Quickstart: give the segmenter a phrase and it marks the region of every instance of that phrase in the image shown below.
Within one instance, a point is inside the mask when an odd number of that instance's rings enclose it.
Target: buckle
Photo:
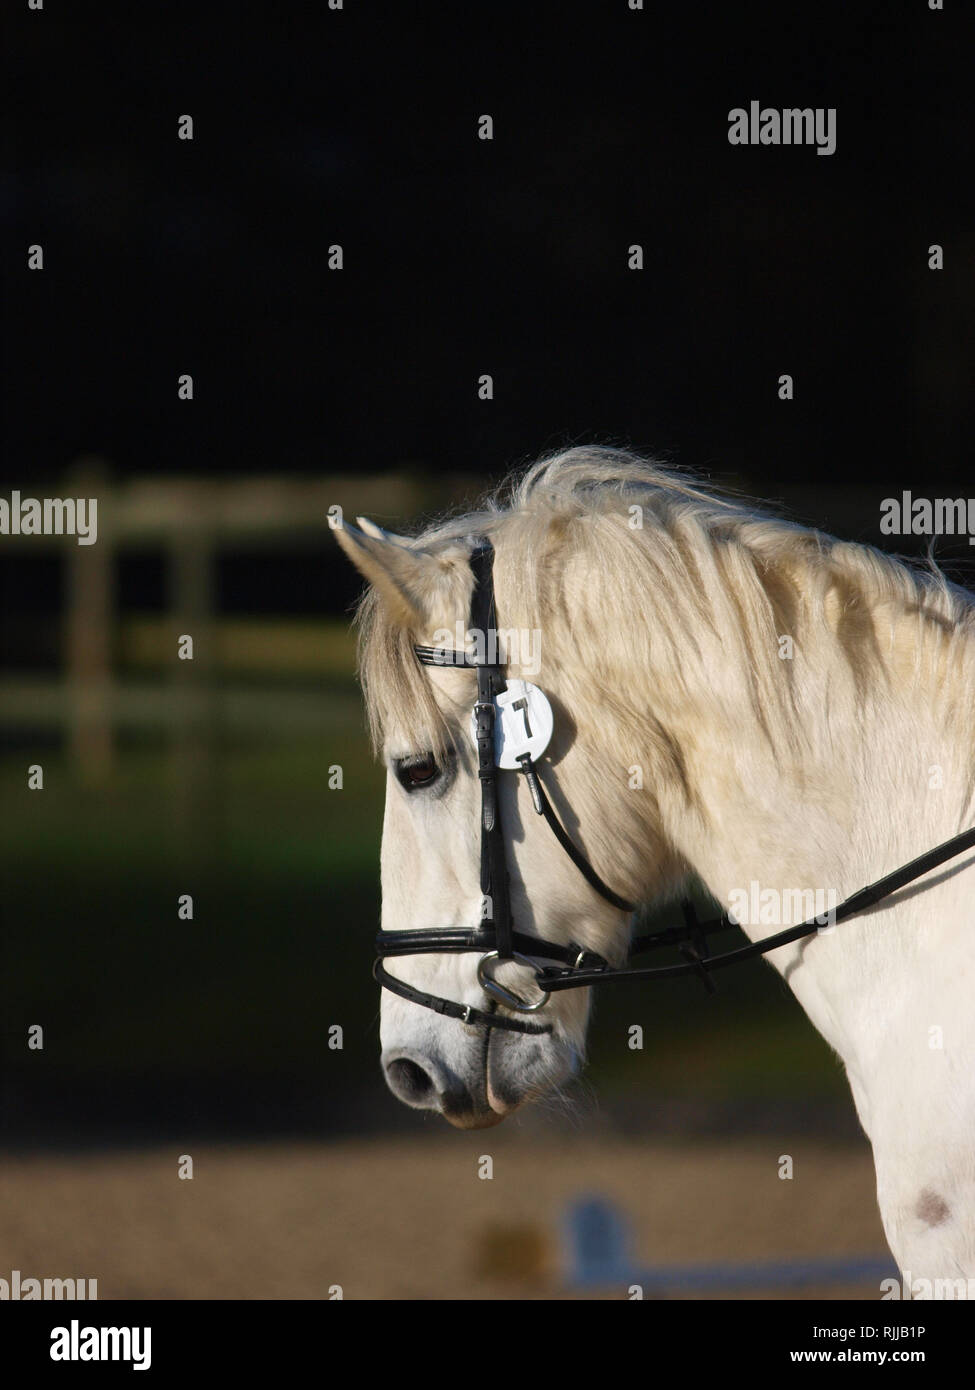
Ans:
[[[687,963],[695,967],[695,971],[709,995],[717,993],[717,987],[705,963],[709,956],[709,950],[706,935],[701,929],[692,903],[686,900],[683,905],[683,913],[690,940],[678,946],[679,953]]]

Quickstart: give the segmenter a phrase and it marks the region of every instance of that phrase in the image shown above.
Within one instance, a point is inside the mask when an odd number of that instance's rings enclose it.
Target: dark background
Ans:
[[[656,5],[631,13],[624,0],[472,6],[351,1],[337,13],[318,5],[82,3],[7,15],[4,49],[11,106],[3,194],[7,320],[3,377],[6,464],[12,479],[50,478],[78,453],[107,456],[118,475],[168,473],[458,471],[490,482],[548,448],[588,441],[627,443],[775,498],[786,484],[870,486],[889,494],[931,478],[958,488],[970,477],[975,260],[970,173],[975,157],[960,7],[931,13],[924,4]],[[836,106],[837,151],[729,145],[727,112],[756,98],[765,106]],[[350,599],[355,586],[333,552],[328,567],[333,612]],[[297,587],[285,572],[260,577],[264,604]],[[45,272],[26,273],[24,246],[44,243]],[[228,601],[254,602],[243,575],[230,578]],[[474,138],[482,111],[495,117],[494,142]],[[193,373],[195,401],[177,400],[176,377]],[[777,400],[780,373],[795,376],[796,400]],[[494,375],[495,401],[476,399],[480,373]],[[175,138],[179,114],[193,114],[194,141]],[[627,270],[627,246],[644,246],[645,270]],[[327,270],[327,247],[344,246],[345,270]],[[945,270],[927,270],[927,247],[944,246]]]
[[[932,14],[924,3],[779,6],[574,4],[348,3],[339,13],[324,5],[49,3],[42,13],[8,7],[3,36],[7,120],[2,188],[4,300],[2,493],[62,494],[65,471],[82,455],[102,459],[110,480],[401,475],[435,508],[551,448],[593,441],[630,445],[791,506],[807,520],[876,543],[880,500],[905,488],[940,496],[970,489],[975,301],[970,74],[960,5]],[[346,626],[358,583],[325,528],[252,551],[225,544],[215,561],[216,621],[263,619],[263,668],[211,669],[210,766],[188,795],[164,723],[122,718],[112,773],[91,783],[72,769],[59,708],[67,584],[64,549],[0,546],[3,683],[4,1126],[10,1145],[207,1132],[340,1132],[375,1123],[422,1124],[382,1093],[369,943],[378,908],[377,857],[383,783],[365,748]],[[756,965],[704,1005],[685,981],[652,1001],[637,991],[601,1008],[594,1036],[595,1080],[608,1098],[635,1088],[674,1123],[720,1124],[791,1104],[849,1126],[852,1111],[834,1061],[770,970]],[[169,605],[164,554],[150,544],[118,555],[113,670],[128,699],[170,677],[171,657],[131,658],[133,623],[162,623]],[[837,150],[729,146],[727,111],[755,99],[765,106],[837,107]],[[302,672],[271,669],[281,629],[299,618],[318,623],[337,653]],[[613,1030],[619,1019],[646,1023],[649,1050],[622,1056]],[[174,897],[191,885],[200,907],[191,931],[175,924]],[[25,765],[41,760],[49,773],[44,794],[25,793]],[[39,1020],[48,1028],[44,1054],[25,1053],[24,1029]],[[344,762],[347,789],[328,800],[328,767]],[[345,1024],[345,1052],[326,1051],[327,1026]],[[947,546],[952,572],[965,578],[968,547]],[[44,244],[44,272],[26,271],[26,246]],[[494,116],[494,142],[476,140],[476,118]],[[796,400],[778,401],[777,378],[794,375]],[[927,269],[928,245],[944,245],[945,270]],[[480,373],[494,376],[495,400],[476,399]],[[327,247],[342,243],[346,268],[328,271]],[[195,378],[192,404],[176,399],[182,372]],[[645,270],[626,269],[632,242],[644,245]],[[176,139],[182,113],[194,116],[194,141]]]

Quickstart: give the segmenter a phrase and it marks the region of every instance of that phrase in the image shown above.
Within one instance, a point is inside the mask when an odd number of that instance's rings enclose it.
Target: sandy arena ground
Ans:
[[[805,1139],[665,1142],[598,1137],[434,1131],[417,1139],[195,1148],[193,1181],[177,1179],[177,1150],[0,1159],[0,1276],[97,1277],[99,1298],[227,1299],[328,1298],[330,1286],[340,1285],[346,1299],[384,1299],[625,1297],[624,1289],[579,1292],[567,1288],[561,1252],[561,1215],[570,1199],[589,1192],[612,1197],[627,1213],[634,1229],[634,1255],[644,1265],[800,1257],[887,1254],[875,1200],[871,1159],[866,1145],[828,1147]],[[745,1297],[880,1297],[877,1285],[756,1291]],[[795,1177],[787,1182],[777,1176],[781,1153],[792,1153]],[[493,1179],[477,1177],[482,1154],[493,1158]]]

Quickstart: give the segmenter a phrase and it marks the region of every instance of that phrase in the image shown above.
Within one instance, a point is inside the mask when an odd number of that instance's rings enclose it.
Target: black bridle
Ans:
[[[518,1012],[533,1014],[545,1007],[551,993],[619,981],[673,978],[694,973],[713,992],[712,972],[767,953],[820,931],[824,923],[817,917],[723,954],[710,955],[708,937],[739,926],[729,915],[701,922],[690,902],[683,903],[684,923],[631,939],[628,957],[675,946],[684,960],[664,966],[614,968],[601,954],[572,943],[555,943],[517,931],[513,923],[496,760],[497,698],[508,688],[497,639],[493,575],[493,546],[482,540],[470,556],[474,580],[469,628],[481,638],[480,656],[452,649],[414,647],[419,663],[430,666],[457,666],[477,669],[477,695],[474,718],[481,797],[481,889],[484,908],[481,927],[379,931],[373,975],[383,987],[416,1004],[471,1025],[530,1034],[550,1033],[553,1027],[497,1013],[498,1004]],[[389,974],[382,962],[389,957],[444,953],[479,953],[478,981],[492,1001],[490,1012],[422,991]],[[848,897],[830,913],[831,925],[858,915],[945,862],[975,847],[975,826]],[[619,910],[632,914],[637,907],[611,890],[576,846],[554,812],[530,752],[518,756],[518,769],[525,778],[536,812],[544,818],[568,856],[593,889]],[[490,962],[513,959],[533,969],[541,997],[530,1003],[498,983],[489,973]]]

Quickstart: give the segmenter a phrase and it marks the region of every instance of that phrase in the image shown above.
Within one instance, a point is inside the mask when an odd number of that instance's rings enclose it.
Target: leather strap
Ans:
[[[533,1023],[468,1006],[419,990],[392,976],[385,970],[381,958],[377,958],[373,967],[373,976],[381,986],[406,999],[448,1017],[457,1019],[471,1026],[482,1026],[513,1032],[538,1035],[552,1033],[552,1026]]]
[[[494,936],[489,928],[433,928],[378,932],[374,941],[381,958],[421,954],[458,953],[487,953],[496,949]],[[589,968],[608,967],[608,962],[599,954],[572,943],[554,943],[516,931],[512,933],[513,950],[519,954],[540,959],[557,961],[572,968]]]
[[[659,967],[629,967],[619,970],[610,968],[558,971],[544,967],[536,977],[539,988],[552,992],[621,980],[639,980],[672,978],[692,973],[703,975],[770,952],[821,930],[822,922],[812,919],[718,956],[699,956],[683,963]],[[975,830],[974,826],[848,897],[833,911],[833,921],[837,924],[869,909],[933,869],[975,847]],[[739,925],[725,916],[707,923],[694,923],[692,928],[671,928],[634,940],[630,954],[690,940],[692,933],[704,936]]]
[[[478,694],[475,710],[479,778],[481,789],[481,891],[488,908],[483,921],[493,927],[499,959],[510,959],[513,952],[510,889],[500,809],[495,747],[496,696],[506,685],[499,661],[490,659],[492,643],[497,657],[497,626],[493,582],[493,547],[486,542],[474,550],[470,562],[474,578],[469,624],[483,647],[481,660],[476,659]]]
[[[530,755],[524,755],[519,761],[530,790],[536,811],[543,816],[565,852],[589,884],[605,899],[622,911],[631,912],[636,911],[636,905],[625,900],[610,889],[575,845],[556,816]]]

